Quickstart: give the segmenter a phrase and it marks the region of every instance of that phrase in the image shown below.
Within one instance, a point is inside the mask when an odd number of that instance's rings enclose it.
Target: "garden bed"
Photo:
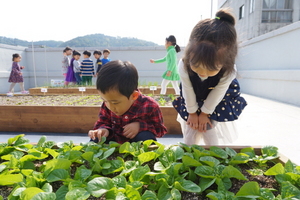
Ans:
[[[118,199],[138,200],[155,199],[164,200],[171,199],[178,200],[182,199],[187,200],[201,199],[208,200],[233,200],[260,199],[265,200],[300,199],[300,186],[299,182],[300,168],[290,161],[282,161],[277,148],[270,146],[261,148],[245,147],[203,147],[196,145],[188,146],[183,144],[177,145],[165,146],[157,142],[152,141],[118,144],[113,142],[104,145],[105,137],[99,144],[91,143],[75,145],[70,141],[56,144],[42,137],[37,144],[31,144],[22,134],[10,139],[5,143],[0,144],[0,199],[41,199],[46,200],[63,199],[67,200]]]
[[[50,88],[44,87],[47,88],[47,92],[46,95],[54,95],[73,94],[82,94],[82,93],[86,95],[94,94],[98,94],[98,91],[95,86],[93,87],[86,87],[84,92],[79,91],[79,88],[77,87],[59,88]],[[151,88],[149,87],[139,87],[140,92],[143,94],[152,94],[159,95],[160,93],[161,88],[159,87],[156,88],[158,89],[153,91],[149,89]],[[43,91],[42,93],[41,91],[41,87],[37,87],[39,88],[31,88],[29,89],[29,93],[32,95],[44,95]],[[173,88],[167,88],[166,94],[175,94],[175,92]]]

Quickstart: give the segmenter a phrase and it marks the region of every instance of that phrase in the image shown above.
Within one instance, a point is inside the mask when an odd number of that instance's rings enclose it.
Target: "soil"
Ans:
[[[39,95],[41,96],[35,95],[36,96],[30,95],[23,95],[21,96],[16,96],[10,97],[4,96],[0,96],[0,105],[18,105],[23,106],[27,105],[42,106],[101,106],[102,102],[101,96],[97,95],[83,95],[85,96],[79,95],[55,95],[47,96]],[[171,100],[175,97],[165,96],[153,96],[154,99],[162,106],[172,106]]]

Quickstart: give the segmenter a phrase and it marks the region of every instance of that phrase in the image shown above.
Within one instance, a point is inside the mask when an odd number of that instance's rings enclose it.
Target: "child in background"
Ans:
[[[95,75],[94,69],[93,62],[90,58],[91,54],[92,53],[87,50],[83,52],[83,55],[84,59],[81,64],[81,70],[80,68],[82,79],[82,84],[85,85],[92,85],[92,77],[95,76]]]
[[[78,51],[74,50],[73,53],[73,59],[74,57],[73,66],[73,70],[75,74],[76,82],[77,85],[81,85],[81,80],[82,82],[81,77],[80,64],[79,60],[81,55]]]
[[[156,60],[151,59],[150,62],[153,63],[159,63],[166,62],[167,66],[167,69],[163,75],[162,74],[163,79],[161,85],[161,90],[160,94],[161,94],[165,95],[166,93],[167,85],[171,82],[177,96],[178,95],[180,94],[180,90],[178,84],[178,82],[180,79],[178,72],[177,63],[177,58],[176,53],[180,52],[180,48],[176,43],[176,38],[172,35],[171,35],[166,39],[165,44],[165,46],[167,50],[167,54],[164,58]]]
[[[76,78],[75,78],[73,62],[75,60],[73,56],[69,64],[68,68],[67,73],[64,84],[66,86],[68,86],[70,82],[73,83],[74,86],[76,83]]]
[[[70,60],[68,56],[72,54],[72,49],[70,47],[66,47],[63,51],[63,56],[64,56],[62,60],[63,65],[62,66],[62,72],[65,78],[66,78],[68,68],[70,64]]]
[[[21,70],[25,68],[24,66],[20,66],[19,63],[20,62],[22,57],[18,54],[17,53],[12,55],[12,62],[13,60],[12,69],[9,78],[8,82],[12,83],[11,84],[9,90],[7,94],[7,96],[13,96],[13,90],[16,83],[19,83],[21,89],[21,93],[24,94],[28,94],[29,92],[24,90],[24,83],[23,76]]]
[[[107,57],[110,55],[110,50],[106,49],[104,51],[103,49],[103,54],[102,65],[106,65],[105,64],[111,61],[110,58]]]
[[[199,22],[192,31],[183,59],[179,61],[179,72],[182,83],[182,96],[176,99],[172,104],[181,116],[176,119],[180,122],[184,138],[184,142],[189,145],[202,143],[202,139],[205,145],[210,145],[227,144],[233,142],[237,135],[233,121],[237,119],[247,104],[243,97],[240,96],[239,85],[236,76],[235,60],[237,53],[237,37],[235,27],[235,20],[232,14],[226,9],[221,9],[216,14],[215,19],[206,19]]]
[[[142,95],[138,90],[138,73],[135,67],[132,63],[126,61],[124,62],[117,60],[108,63],[101,68],[97,80],[97,88],[101,97],[104,101],[101,107],[98,121],[95,123],[94,130],[90,130],[88,134],[92,141],[97,143],[101,137],[106,137],[106,144],[110,141],[115,141],[119,143],[143,141],[148,140],[156,140],[157,137],[162,137],[166,132],[166,128],[163,124],[163,120],[161,111],[156,101],[149,97]]]
[[[97,76],[98,74],[98,73],[100,70],[102,66],[102,63],[101,58],[100,60],[102,54],[101,51],[97,50],[96,49],[93,53],[94,56],[96,60],[96,62],[95,66],[97,66],[96,73]]]

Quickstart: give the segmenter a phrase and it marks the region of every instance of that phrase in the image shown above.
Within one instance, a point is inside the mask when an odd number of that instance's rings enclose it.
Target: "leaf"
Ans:
[[[211,192],[205,196],[208,197],[212,200],[224,200],[225,199],[224,195],[223,195],[219,193],[214,192]]]
[[[225,151],[219,147],[213,146],[211,146],[210,149],[211,155],[216,157],[224,159],[228,158],[228,154],[225,152],[227,151]]]
[[[300,190],[295,186],[288,181],[286,181],[281,183],[281,194],[283,199],[288,199],[292,198],[296,199],[300,199]]]
[[[123,162],[120,160],[107,160],[109,161],[103,160],[104,162],[112,164],[111,165],[111,167],[107,169],[102,169],[102,173],[105,175],[113,173],[120,171],[124,168],[123,166]]]
[[[129,153],[133,155],[134,155],[134,153],[135,149],[133,148],[129,142],[126,142],[122,144],[119,149],[119,153]]]
[[[155,163],[154,166],[154,170],[157,171],[162,171],[166,169],[160,161],[159,161]]]
[[[200,158],[200,161],[211,167],[212,167],[216,166],[220,164],[220,161],[217,159],[211,156],[204,156]]]
[[[182,179],[178,181],[175,181],[174,186],[175,184],[175,188],[181,191],[191,192],[195,192],[196,193],[201,192],[201,188],[193,182],[189,180]]]
[[[92,172],[92,170],[88,169],[83,165],[79,167],[78,167],[76,171],[74,179],[76,180],[80,180],[84,182],[87,179],[91,176]]]
[[[44,191],[39,188],[35,187],[30,187],[28,188],[27,188],[21,193],[20,198],[23,200],[32,200],[33,197],[37,194],[42,192]]]
[[[60,159],[55,159],[47,161],[44,171],[45,177],[47,177],[51,171],[55,170],[56,169],[69,169],[71,165],[71,161],[67,160],[68,159],[64,159],[58,158]]]
[[[272,193],[271,189],[267,188],[260,188],[260,192],[261,196],[264,200],[274,200],[275,198],[274,194]]]
[[[227,147],[226,146],[225,151],[229,156],[234,157],[237,153],[234,149]]]
[[[55,194],[51,192],[52,193],[48,192],[42,192],[37,194],[30,200],[56,200],[56,196]]]
[[[16,183],[22,182],[23,180],[23,175],[21,174],[12,174],[2,175],[1,173],[0,178],[0,185],[4,186],[8,185],[12,185]]]
[[[140,194],[136,189],[129,185],[127,185],[126,190],[126,196],[131,200],[140,200],[141,198]]]
[[[222,172],[221,177],[223,178],[227,177],[228,178],[235,178],[241,180],[248,180],[238,169],[230,165],[228,166],[226,166],[224,170]]]
[[[50,193],[52,193],[53,189],[51,185],[49,183],[45,183],[41,189],[45,192]]]
[[[237,191],[236,197],[255,198],[259,198],[261,196],[260,192],[260,188],[257,182],[250,181],[252,182],[248,182],[243,185],[238,192]]]
[[[285,163],[285,164],[284,168],[286,173],[290,172],[293,173],[295,172],[295,167],[293,163],[289,160]]]
[[[265,146],[267,147],[263,147],[261,150],[263,157],[276,157],[278,154],[278,148],[273,146]]]
[[[198,161],[193,158],[189,157],[191,156],[184,155],[182,158],[182,163],[185,165],[183,166],[190,167],[190,166],[195,167],[202,166],[202,164]]]
[[[61,186],[56,192],[56,198],[57,196],[56,200],[65,200],[65,197],[67,193],[69,190],[67,186],[65,185]]]
[[[9,147],[11,145],[20,138],[26,136],[23,134],[19,134],[21,135],[18,135],[12,138],[9,138],[7,144],[8,142]]]
[[[202,178],[204,177],[200,178],[199,187],[200,185],[201,191],[207,190],[205,189],[209,188],[213,183],[215,183],[216,178]]]
[[[65,200],[87,200],[85,199],[89,198],[90,194],[88,191],[83,188],[75,188],[73,189],[68,192],[67,193],[65,197]]]
[[[171,191],[171,193],[172,199],[177,200],[181,200],[181,194],[178,189],[173,188]]]
[[[109,149],[103,153],[103,155],[101,159],[105,159],[109,157],[109,156],[113,154],[116,148],[111,148]]]
[[[119,188],[121,187],[122,188],[126,188],[127,182],[125,177],[120,175],[119,176],[113,177],[112,180],[115,186]]]
[[[172,197],[170,189],[166,187],[163,185],[158,189],[157,199],[162,200],[168,200],[172,199]]]
[[[265,172],[264,174],[267,175],[273,175],[284,174],[285,172],[285,170],[282,164],[280,163],[278,163],[272,167]]]
[[[2,172],[6,167],[6,165],[0,165],[0,172]]]
[[[48,182],[53,182],[63,180],[68,178],[69,176],[69,174],[67,170],[63,169],[56,169],[52,171],[51,171],[47,177],[48,178],[46,178]]]
[[[95,178],[87,183],[87,188],[88,190],[93,196],[98,197],[99,197],[104,194],[108,191],[114,187],[114,184],[112,180],[108,178],[104,177],[97,177],[99,178]]]
[[[42,147],[47,138],[46,136],[42,136],[39,140],[37,144],[37,147]]]
[[[133,170],[130,176],[129,177],[129,181],[131,182],[138,181],[142,180],[146,173],[150,172],[150,169],[148,165],[143,166],[136,168],[138,169]]]
[[[56,158],[59,154],[59,153],[52,149],[47,148],[46,147],[45,152],[49,154],[54,158]]]
[[[248,154],[244,153],[239,153],[237,154],[233,157],[232,158],[229,163],[231,165],[235,165],[239,164],[246,163],[248,162],[250,158]]]
[[[148,190],[146,190],[142,196],[142,200],[158,200],[157,196],[156,196],[155,192]]]
[[[148,162],[155,159],[159,156],[157,153],[153,152],[145,152],[143,153],[139,155],[138,154],[138,159],[140,162],[140,164],[142,164],[146,162]]]
[[[88,152],[86,152],[81,155],[81,157],[89,162],[93,162],[93,160],[94,152],[90,151]]]
[[[211,179],[215,178],[215,176],[214,169],[212,167],[206,166],[200,166],[195,169],[195,173],[199,176],[206,178],[213,178]]]
[[[176,158],[176,160],[178,160],[182,159],[182,158],[184,154],[184,150],[179,146],[174,146],[170,148],[174,153],[174,154]]]

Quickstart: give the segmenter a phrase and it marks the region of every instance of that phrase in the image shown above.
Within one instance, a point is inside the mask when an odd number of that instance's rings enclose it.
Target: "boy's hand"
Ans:
[[[207,128],[207,124],[209,124],[210,128],[212,128],[212,124],[209,118],[208,117],[209,115],[205,113],[201,112],[199,116],[199,126],[198,128],[199,132],[206,132]]]
[[[197,113],[189,113],[189,116],[187,120],[187,125],[190,125],[192,129],[193,128],[195,130],[199,128],[199,122]]]
[[[140,127],[140,123],[138,122],[133,122],[129,124],[128,124],[123,127],[124,128],[124,132],[123,135],[127,138],[132,139],[138,134]]]
[[[101,140],[101,138],[104,137],[108,137],[109,133],[110,132],[106,129],[100,129],[96,130],[91,130],[88,132],[88,136],[93,140],[96,140],[94,139],[98,138],[100,142]]]

